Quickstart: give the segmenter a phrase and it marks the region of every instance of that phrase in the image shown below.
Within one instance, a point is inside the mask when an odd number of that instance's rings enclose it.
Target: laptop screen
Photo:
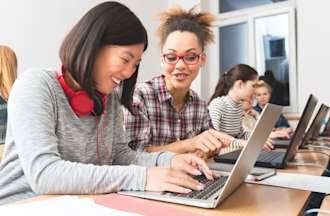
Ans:
[[[322,132],[321,135],[329,136],[330,132],[330,117],[329,117],[326,123],[326,126],[324,127]]]
[[[308,143],[308,141],[312,139],[316,139],[319,134],[323,121],[325,118],[327,114],[329,107],[324,104],[322,104],[309,128],[307,132],[304,137],[302,144],[301,142],[301,146],[302,146]]]
[[[317,104],[317,99],[312,93],[309,97],[301,117],[299,121],[296,129],[291,140],[290,144],[286,153],[285,159],[285,163],[293,159],[299,148],[301,142],[305,133],[305,131],[312,116],[314,110]]]

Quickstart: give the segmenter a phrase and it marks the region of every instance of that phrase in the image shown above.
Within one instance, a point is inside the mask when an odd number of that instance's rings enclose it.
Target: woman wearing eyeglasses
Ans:
[[[157,32],[160,39],[161,53],[161,63],[163,70],[162,75],[154,78],[144,83],[137,85],[134,95],[133,108],[133,114],[125,109],[125,124],[129,145],[132,149],[151,152],[162,151],[170,151],[178,153],[182,153],[193,152],[204,158],[217,154],[222,147],[228,145],[233,139],[232,137],[223,133],[211,129],[211,123],[207,108],[207,104],[190,88],[192,83],[197,76],[201,68],[205,63],[207,58],[204,52],[205,46],[213,41],[214,37],[211,28],[211,23],[215,18],[209,13],[198,13],[193,10],[186,11],[180,8],[173,8],[160,14],[161,24]]]

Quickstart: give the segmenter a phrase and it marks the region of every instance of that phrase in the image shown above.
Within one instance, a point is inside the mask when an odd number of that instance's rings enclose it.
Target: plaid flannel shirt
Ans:
[[[178,112],[174,109],[172,96],[165,86],[164,76],[162,75],[152,79],[152,80],[137,85],[134,93],[133,104],[133,108],[134,114],[131,114],[128,110],[124,108],[124,119],[128,143],[131,148],[135,150],[142,150],[146,147],[164,145],[180,140],[191,138],[211,128],[211,123],[206,102],[200,99],[198,95],[193,90],[189,90],[189,93],[187,101],[182,111]]]

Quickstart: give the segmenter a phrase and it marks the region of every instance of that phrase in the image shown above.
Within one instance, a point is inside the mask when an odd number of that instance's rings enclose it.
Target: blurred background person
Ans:
[[[3,150],[3,145],[5,142],[7,123],[7,103],[10,91],[12,86],[14,82],[17,77],[17,58],[15,52],[10,48],[8,46],[0,45],[0,159],[1,161]]]
[[[255,97],[257,101],[257,104],[252,108],[257,112],[261,113],[266,104],[270,102],[270,100],[272,93],[272,88],[265,81],[261,80],[256,83],[255,88]],[[286,133],[285,137],[290,135],[288,134],[292,132],[292,129],[288,121],[284,116],[282,113],[275,125],[276,132],[277,131],[281,131],[281,133]]]
[[[272,91],[271,97],[269,102],[273,104],[281,105],[284,106],[288,106],[289,104],[289,84],[290,83],[277,80],[275,76],[273,71],[269,70],[266,70],[264,74],[264,76],[260,76],[259,80],[263,80],[271,87]]]
[[[242,125],[244,130],[247,131],[252,131],[254,128],[256,124],[259,117],[260,113],[259,113],[253,109],[253,104],[252,100],[242,101],[244,111],[244,115],[242,121]],[[275,130],[271,132],[270,137],[271,138],[273,139],[278,138],[289,138],[289,134],[286,130],[282,130],[274,129]]]

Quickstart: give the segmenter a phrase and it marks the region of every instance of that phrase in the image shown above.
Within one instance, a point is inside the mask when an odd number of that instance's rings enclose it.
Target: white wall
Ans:
[[[192,7],[196,7],[197,9],[200,8],[200,4],[201,0],[168,0],[168,3],[169,7],[178,6],[179,6],[187,10],[191,9]]]
[[[18,58],[19,72],[23,71],[31,67],[58,67],[59,65],[58,50],[60,43],[70,28],[86,10],[96,3],[89,1],[72,0],[68,1],[63,0],[55,1],[31,0],[22,1],[20,0],[1,0],[0,7],[1,7],[0,20],[0,43],[8,45],[14,49]]]
[[[330,15],[329,11],[330,5],[330,0],[297,0],[297,41],[298,45],[297,47],[298,69],[297,67],[298,75],[298,83],[299,113],[301,113],[309,94],[313,93],[318,97],[320,102],[324,103],[330,106],[330,69],[329,65],[330,59],[330,29],[329,25]]]
[[[63,38],[84,13],[97,4],[104,1],[98,0],[58,0],[54,1],[34,0],[0,0],[0,6],[1,10],[0,17],[0,44],[6,44],[13,48],[17,54],[20,72],[32,67],[58,68],[60,63],[58,55],[58,51]],[[140,81],[148,79],[152,76],[160,74],[161,70],[159,62],[159,58],[160,54],[158,46],[158,40],[155,35],[155,31],[158,25],[158,21],[154,18],[157,13],[167,8],[167,1],[142,0],[120,0],[119,2],[126,4],[143,22],[148,32],[149,36],[150,45],[142,62],[139,79]]]
[[[128,6],[133,12],[135,12],[145,26],[147,30],[149,39],[149,46],[143,58],[140,69],[139,74],[138,81],[142,82],[143,81],[148,80],[153,77],[161,74],[162,72],[160,64],[160,54],[159,41],[158,37],[156,37],[155,33],[159,25],[159,21],[157,19],[157,15],[162,11],[166,10],[168,7],[168,0],[121,0],[118,2],[121,2]]]

